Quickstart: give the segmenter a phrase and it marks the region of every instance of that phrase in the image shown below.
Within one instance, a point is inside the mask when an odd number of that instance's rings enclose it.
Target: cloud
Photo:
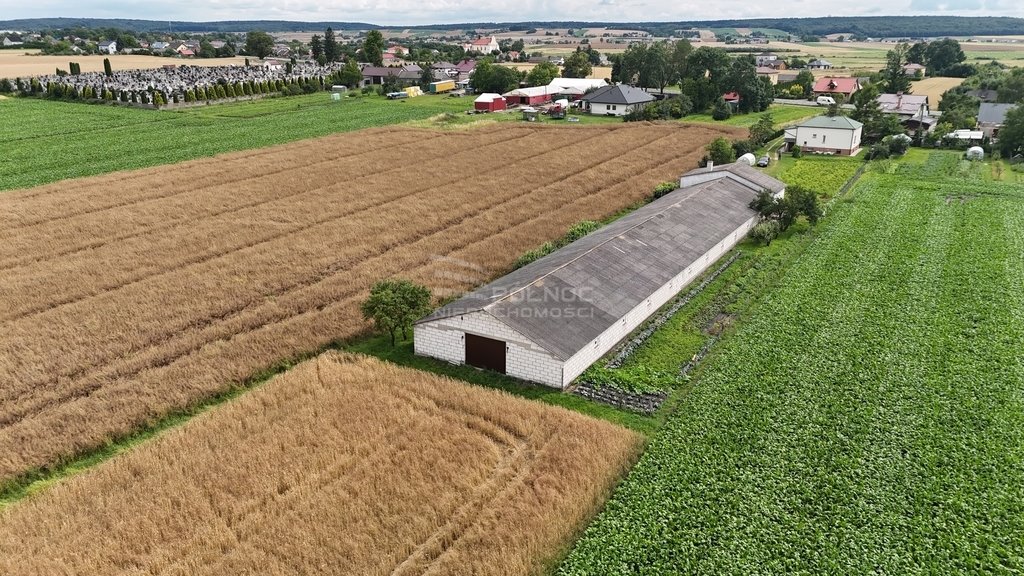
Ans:
[[[349,0],[343,4],[309,0],[211,0],[206,2],[182,3],[141,2],[125,0],[39,0],[31,2],[0,1],[4,19],[59,16],[197,21],[234,20],[358,21],[389,26],[487,21],[506,22],[532,20],[652,21],[704,20],[767,17],[799,17],[831,15],[840,16],[891,14],[948,14],[1024,16],[1024,9],[1018,0],[903,0],[897,3],[873,0],[830,6],[825,10],[820,2],[804,0],[785,0],[775,3],[752,2],[748,0],[723,0],[715,2],[652,0],[522,0],[518,2],[469,0]]]

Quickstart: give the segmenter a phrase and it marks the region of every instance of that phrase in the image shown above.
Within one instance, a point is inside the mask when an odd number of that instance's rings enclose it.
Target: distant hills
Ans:
[[[141,32],[185,32],[200,33],[262,31],[273,32],[304,31],[321,31],[329,27],[339,30],[365,30],[374,28],[423,30],[442,29],[510,28],[514,29],[602,27],[644,30],[659,36],[667,36],[680,29],[699,28],[766,28],[780,30],[799,36],[821,36],[831,34],[852,34],[870,37],[921,37],[999,35],[1024,35],[1024,18],[939,16],[873,16],[865,17],[780,18],[663,22],[632,22],[541,21],[456,23],[412,26],[382,26],[361,22],[307,22],[268,20],[197,22],[82,18],[43,18],[0,21],[0,29],[19,30],[55,29],[81,27],[90,28],[115,28]]]

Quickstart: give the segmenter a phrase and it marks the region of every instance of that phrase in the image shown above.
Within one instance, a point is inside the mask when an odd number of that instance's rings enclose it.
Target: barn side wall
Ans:
[[[565,387],[636,329],[654,313],[673,298],[698,276],[706,270],[743,239],[750,230],[759,220],[759,216],[753,216],[671,280],[653,293],[649,298],[633,309],[589,344],[565,362],[563,373],[562,387]]]
[[[433,357],[456,364],[465,364],[465,334],[471,334],[504,341],[506,345],[506,371],[508,375],[558,388],[562,388],[562,361],[536,345],[524,336],[485,312],[474,312],[466,314],[419,324],[414,327],[414,349],[416,354]]]

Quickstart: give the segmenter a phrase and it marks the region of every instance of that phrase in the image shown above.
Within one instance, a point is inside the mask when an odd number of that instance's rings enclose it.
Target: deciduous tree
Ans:
[[[531,86],[543,86],[548,84],[559,75],[559,70],[557,66],[550,62],[545,61],[538,64],[530,70],[526,77],[527,84]]]
[[[941,76],[948,70],[954,66],[966,60],[966,56],[957,40],[946,38],[929,43],[925,49],[925,59],[931,74]]]
[[[265,32],[254,30],[247,33],[245,48],[248,54],[257,56],[262,59],[271,54],[273,49],[274,41],[272,37]]]
[[[396,344],[396,335],[399,330],[406,339],[409,331],[415,321],[429,312],[431,297],[430,290],[407,280],[386,280],[377,282],[371,289],[369,298],[360,305],[364,318],[373,321],[377,329],[390,335],[392,347]]]
[[[1000,150],[1004,156],[1009,157],[1024,153],[1024,105],[1019,105],[1007,111],[1004,124],[999,133],[999,138],[998,142]]]
[[[585,78],[591,74],[592,68],[588,54],[584,51],[578,50],[565,59],[562,73],[565,78]]]

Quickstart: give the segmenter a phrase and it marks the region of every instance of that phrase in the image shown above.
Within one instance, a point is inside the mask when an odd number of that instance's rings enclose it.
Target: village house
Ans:
[[[911,63],[904,66],[903,67],[904,74],[908,76],[915,77],[921,77],[925,76],[926,72],[926,67],[923,65],[915,63]]]
[[[984,136],[990,139],[997,140],[999,135],[999,131],[1005,123],[1005,119],[1007,112],[1015,107],[1015,104],[988,103],[981,103],[979,109],[977,124],[978,129],[982,131]]]
[[[819,116],[808,120],[795,127],[785,129],[785,140],[790,149],[798,147],[805,152],[851,156],[859,152],[862,134],[863,124],[857,121],[841,115],[835,116]]]
[[[763,77],[768,78],[770,82],[774,85],[778,84],[779,80],[779,71],[769,66],[758,66],[756,69],[756,73],[759,77]]]
[[[595,115],[623,116],[655,100],[654,96],[643,90],[626,85],[603,86],[581,98],[586,110]]]
[[[861,88],[859,79],[851,77],[824,77],[816,79],[812,89],[815,96],[830,96],[836,98],[837,101],[848,101],[853,94]]]
[[[422,75],[422,70],[418,65],[410,64],[399,67],[388,67],[366,66],[362,68],[362,72],[363,80],[360,86],[377,85],[383,85],[390,78],[394,80],[399,86],[412,86],[418,84]]]
[[[117,45],[116,41],[103,41],[98,44],[97,48],[100,53],[110,54],[112,55],[117,52]]]
[[[833,68],[833,64],[825,59],[814,59],[808,63],[807,67],[812,70],[827,70]]]
[[[777,54],[770,52],[764,52],[759,54],[755,58],[756,62],[756,66],[761,67],[770,67],[773,63],[777,62],[779,58]]]

